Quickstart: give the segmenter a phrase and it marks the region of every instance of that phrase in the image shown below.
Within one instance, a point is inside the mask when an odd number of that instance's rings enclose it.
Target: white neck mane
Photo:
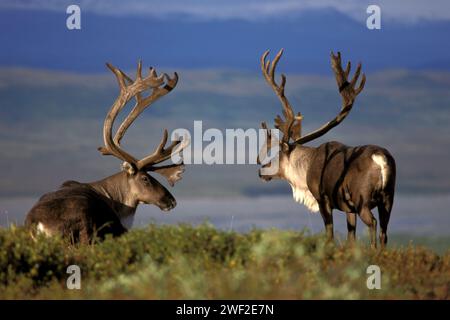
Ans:
[[[306,175],[308,164],[307,159],[307,155],[300,155],[291,154],[291,158],[284,170],[284,174],[287,180],[291,186],[293,193],[293,197],[296,202],[301,203],[307,207],[310,211],[315,212],[319,212],[319,206],[316,200],[310,191],[307,186],[306,179]],[[294,149],[293,153],[296,151]]]

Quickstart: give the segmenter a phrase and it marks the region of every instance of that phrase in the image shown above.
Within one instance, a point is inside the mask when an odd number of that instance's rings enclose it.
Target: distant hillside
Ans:
[[[118,170],[119,161],[111,157],[102,157],[95,148],[102,144],[101,127],[107,111],[117,95],[117,86],[112,75],[105,73],[92,75],[19,68],[1,68],[0,73],[0,147],[1,151],[0,196],[36,195],[55,187],[66,179],[93,180]],[[450,172],[447,167],[450,159],[449,139],[450,105],[450,72],[388,70],[382,72],[368,73],[367,85],[347,120],[320,140],[339,140],[351,145],[368,144],[379,144],[387,147],[397,159],[399,192],[450,192]],[[259,73],[245,72],[234,70],[189,70],[165,67],[157,70],[163,72],[179,71],[180,75],[179,85],[172,93],[147,110],[130,130],[124,141],[125,146],[138,155],[144,154],[159,141],[163,129],[192,128],[194,120],[203,120],[204,130],[211,127],[222,128],[257,128],[262,120],[272,122],[275,115],[281,111],[278,101]],[[286,184],[261,184],[256,177],[256,167],[240,166],[190,166],[186,174],[186,182],[176,190],[185,195],[261,194],[290,192]],[[334,116],[340,107],[340,99],[332,76],[303,75],[288,73],[287,94],[295,108],[305,116],[304,131],[311,130]]]

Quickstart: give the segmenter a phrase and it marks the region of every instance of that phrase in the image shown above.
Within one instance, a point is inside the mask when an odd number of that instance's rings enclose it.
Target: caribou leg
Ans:
[[[327,204],[319,204],[320,212],[324,222],[328,241],[332,241],[334,239],[333,220],[332,211]]]
[[[347,218],[347,229],[348,231],[347,240],[349,243],[353,243],[356,239],[356,226],[357,222],[356,217],[356,215],[357,214],[348,212],[347,214],[346,212]]]
[[[380,243],[381,247],[385,247],[387,243],[388,239],[387,234],[387,228],[389,221],[393,202],[391,197],[385,196],[382,203],[378,204],[378,210],[380,222]]]
[[[377,231],[377,221],[368,207],[363,207],[359,213],[361,220],[368,226],[370,234],[370,241],[372,249],[377,247],[376,235]]]

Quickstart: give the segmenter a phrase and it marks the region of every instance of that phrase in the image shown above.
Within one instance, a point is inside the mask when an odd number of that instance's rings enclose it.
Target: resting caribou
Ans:
[[[320,211],[324,222],[328,239],[333,239],[333,221],[332,210],[337,209],[346,213],[347,217],[348,241],[355,240],[356,223],[356,214],[369,227],[371,247],[376,247],[377,221],[374,217],[371,210],[377,206],[380,223],[380,242],[383,247],[387,242],[387,228],[394,200],[396,167],[394,159],[387,150],[378,146],[370,145],[351,147],[335,141],[324,143],[317,147],[309,147],[304,144],[322,136],[345,119],[351,110],[357,95],[363,90],[366,79],[364,73],[358,86],[357,84],[361,71],[361,64],[359,64],[352,79],[348,81],[351,65],[349,61],[344,71],[341,64],[341,56],[339,52],[335,55],[331,52],[331,64],[342,100],[341,110],[336,117],[308,135],[301,135],[302,114],[295,114],[285,94],[286,77],[282,73],[280,85],[275,82],[275,73],[276,67],[283,53],[282,48],[272,62],[267,60],[268,50],[261,57],[262,72],[267,82],[272,88],[282,104],[284,120],[278,115],[275,119],[275,127],[281,133],[281,139],[277,140],[267,128],[267,124],[263,122],[261,127],[266,130],[266,141],[258,157],[258,164],[264,163],[261,168],[277,168],[273,174],[266,174],[260,168],[259,175],[263,180],[268,181],[274,178],[287,180],[292,188],[294,199],[314,212]],[[279,144],[278,155],[271,160],[266,153],[272,148],[272,144]]]
[[[70,238],[73,242],[89,243],[96,237],[101,239],[107,234],[118,236],[125,232],[131,227],[138,204],[153,204],[165,211],[173,209],[176,205],[176,200],[168,190],[147,172],[155,172],[165,177],[171,186],[180,179],[184,169],[183,163],[158,166],[154,166],[171,158],[172,154],[177,154],[186,146],[187,142],[175,141],[166,148],[168,133],[165,129],[161,142],[153,153],[139,160],[124,150],[120,145],[121,140],[129,127],[138,116],[149,106],[158,99],[169,93],[176,85],[179,80],[176,72],[172,78],[165,74],[157,75],[155,69],[150,68],[149,73],[146,77],[142,77],[142,62],[138,63],[136,80],[132,80],[123,71],[109,64],[106,65],[114,74],[119,85],[120,93],[107,114],[103,128],[103,137],[105,146],[98,148],[103,155],[111,155],[123,161],[122,171],[101,180],[89,183],[81,183],[74,181],[66,181],[59,190],[43,195],[26,216],[25,224],[36,228],[32,234],[36,231],[49,235],[59,235]],[[112,133],[114,121],[120,112],[134,96],[136,102],[134,107],[121,124],[113,138]],[[143,96],[146,90],[151,90],[150,94]]]

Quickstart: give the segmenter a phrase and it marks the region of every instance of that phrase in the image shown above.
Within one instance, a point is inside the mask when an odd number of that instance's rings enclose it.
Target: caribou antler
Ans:
[[[275,71],[278,63],[283,53],[283,48],[277,54],[272,62],[266,59],[269,53],[269,49],[261,56],[261,66],[262,72],[267,82],[272,88],[278,97],[283,107],[283,114],[286,120],[283,120],[279,114],[275,119],[275,126],[282,134],[282,142],[288,143],[291,138],[295,140],[299,138],[301,134],[301,123],[302,117],[299,112],[296,116],[289,102],[284,93],[286,81],[286,76],[281,73],[281,83],[278,85],[275,80]]]
[[[303,144],[320,137],[339,124],[345,119],[350,112],[352,108],[357,95],[363,90],[365,84],[366,78],[363,73],[361,81],[357,88],[355,88],[361,71],[361,63],[359,63],[352,79],[349,83],[348,78],[352,64],[348,61],[345,71],[342,69],[340,52],[335,55],[331,51],[331,63],[339,90],[342,97],[342,105],[341,110],[337,116],[316,130],[295,140],[295,143],[299,144]]]
[[[173,153],[180,153],[186,144],[180,145],[180,141],[175,141],[167,148],[165,148],[169,134],[165,128],[163,137],[157,148],[151,155],[147,156],[140,160],[137,159],[125,151],[120,146],[120,142],[126,131],[136,118],[152,103],[169,92],[176,86],[179,76],[175,73],[172,79],[166,73],[158,76],[154,68],[150,68],[148,76],[142,78],[142,64],[140,61],[138,65],[136,79],[134,81],[122,71],[108,63],[107,66],[115,75],[119,85],[120,91],[119,95],[107,115],[104,124],[103,131],[103,135],[105,146],[97,149],[104,155],[112,155],[126,162],[128,167],[131,165],[133,169],[142,170],[150,170],[157,171],[159,167],[153,167],[153,165],[164,161],[170,158]],[[114,138],[112,136],[112,132],[113,124],[118,114],[134,96],[136,100],[136,104],[132,110],[121,124]],[[143,92],[150,89],[152,93],[146,97],[141,96]],[[172,180],[176,180],[172,176]],[[161,172],[166,172],[162,169]]]
[[[147,156],[140,160],[136,163],[137,168],[142,169],[152,165],[160,163],[170,158],[173,152],[178,153],[180,152],[182,148],[174,149],[180,144],[180,140],[175,141],[170,144],[169,147],[165,148],[168,138],[168,133],[167,129],[164,129],[163,137],[158,146],[153,153]]]
[[[170,92],[177,85],[178,79],[178,75],[175,71],[173,79],[171,78],[165,73],[158,77],[155,69],[151,67],[150,70],[150,75],[156,79],[161,79],[161,76],[165,81],[165,85],[162,87],[153,87],[150,95],[144,98],[143,99],[141,93],[137,93],[135,96],[136,100],[136,104],[126,118],[122,123],[116,133],[114,140],[115,144],[120,144],[121,139],[123,138],[124,134],[128,128],[141,113],[150,105],[157,100]],[[140,60],[138,64],[137,75],[136,74],[137,79],[142,79],[141,71],[142,69],[142,63]],[[124,76],[130,84],[133,83],[133,80],[125,74],[123,74]]]

